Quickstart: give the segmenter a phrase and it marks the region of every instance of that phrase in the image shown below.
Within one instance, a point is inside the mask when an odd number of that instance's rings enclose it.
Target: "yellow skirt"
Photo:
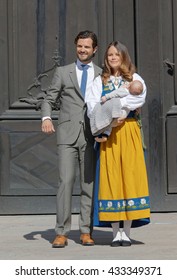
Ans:
[[[112,221],[135,220],[150,217],[150,213],[149,196],[147,175],[144,156],[144,152],[142,146],[142,141],[139,127],[135,119],[126,119],[123,125],[119,127],[113,128],[112,132],[107,141],[100,144],[100,167],[98,195],[98,215],[99,221]]]

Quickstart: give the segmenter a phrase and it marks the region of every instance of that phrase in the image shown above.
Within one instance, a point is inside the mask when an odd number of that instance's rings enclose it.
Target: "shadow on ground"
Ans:
[[[50,243],[52,243],[52,242],[55,237],[55,230],[53,229],[48,229],[44,231],[35,231],[28,233],[23,236],[26,240],[38,240],[39,238],[40,235],[42,239],[44,239]],[[112,232],[105,231],[96,229],[93,233],[93,237],[96,245],[108,245],[111,243],[112,239]],[[71,230],[70,235],[69,233],[68,239],[73,240],[75,243],[80,244],[79,235],[80,237],[80,231],[78,230]],[[133,245],[140,245],[144,244],[143,242],[136,240],[131,239]]]

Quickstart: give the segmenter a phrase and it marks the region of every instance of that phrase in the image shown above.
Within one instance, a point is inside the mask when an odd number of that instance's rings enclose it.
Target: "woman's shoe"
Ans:
[[[122,233],[122,246],[126,246],[124,247],[128,246],[131,246],[131,241],[127,235],[126,235],[124,231]]]
[[[115,240],[117,241],[112,241],[111,243],[111,247],[117,247],[121,246],[122,241],[120,240]]]
[[[124,247],[128,246],[131,246],[131,241],[127,240],[122,240],[121,242],[121,246],[126,246]]]

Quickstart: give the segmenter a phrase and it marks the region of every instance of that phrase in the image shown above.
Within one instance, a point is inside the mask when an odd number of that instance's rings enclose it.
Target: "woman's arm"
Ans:
[[[143,92],[139,95],[132,95],[130,94],[125,97],[121,98],[120,101],[122,105],[123,108],[126,108],[132,111],[138,108],[142,107],[145,102],[145,101],[147,90],[144,80],[141,77],[141,76],[136,73],[133,76],[133,80],[138,80],[142,82],[143,86]]]

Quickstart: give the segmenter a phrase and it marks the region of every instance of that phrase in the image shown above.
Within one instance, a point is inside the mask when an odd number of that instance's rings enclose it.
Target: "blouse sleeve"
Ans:
[[[144,80],[136,73],[133,76],[133,80],[138,80],[142,82],[143,86],[143,90],[141,94],[139,95],[135,95],[129,94],[125,97],[121,98],[120,101],[122,105],[123,108],[126,108],[132,111],[138,108],[142,107],[145,102],[145,101],[147,90]]]
[[[89,118],[90,118],[92,111],[95,105],[99,102],[100,102],[102,93],[102,83],[101,76],[99,76],[95,78],[92,85],[88,90],[86,97],[86,100],[85,100],[87,104],[87,114]]]

